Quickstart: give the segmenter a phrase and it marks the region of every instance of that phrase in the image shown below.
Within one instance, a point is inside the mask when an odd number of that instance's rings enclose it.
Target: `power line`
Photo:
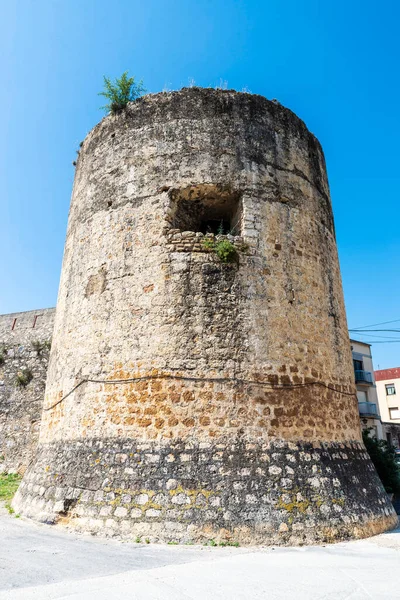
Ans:
[[[359,333],[377,332],[381,331],[386,332],[393,332],[400,333],[400,329],[371,329],[367,330],[367,329],[362,330],[354,329],[349,329],[349,331]]]
[[[396,343],[400,343],[400,340],[386,341],[373,340],[371,341],[365,341],[361,343],[371,344],[375,344]]]
[[[400,340],[400,339],[398,336],[394,337],[390,336],[376,335],[370,334],[369,330],[364,333],[358,332],[358,335],[361,336],[366,336],[376,338],[391,339]]]
[[[373,327],[381,325],[383,325],[396,322],[400,322],[400,319],[398,319],[394,320],[380,323],[373,324],[365,326],[358,327],[357,329],[364,329],[369,327]]]

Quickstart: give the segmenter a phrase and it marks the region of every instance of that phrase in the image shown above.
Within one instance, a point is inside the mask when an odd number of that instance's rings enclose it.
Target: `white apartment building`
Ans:
[[[379,439],[386,439],[386,435],[381,421],[376,384],[375,382],[373,364],[370,344],[363,342],[350,339],[357,392],[358,405],[361,423],[363,429],[371,428],[373,434]],[[399,395],[400,393],[400,385],[399,387]]]
[[[400,367],[381,370],[374,371],[376,382],[379,406],[382,421],[387,441],[391,443],[395,448],[400,448]]]

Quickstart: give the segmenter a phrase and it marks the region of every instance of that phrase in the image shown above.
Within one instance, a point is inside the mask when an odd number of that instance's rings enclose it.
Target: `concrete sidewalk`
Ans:
[[[0,518],[0,600],[112,600],[116,599],[153,600],[218,600],[222,599],[241,600],[285,600],[292,598],[299,600],[329,600],[400,599],[400,530],[365,540],[320,547],[286,548],[214,548],[194,546],[141,545],[74,535],[55,527],[39,525],[3,514]]]

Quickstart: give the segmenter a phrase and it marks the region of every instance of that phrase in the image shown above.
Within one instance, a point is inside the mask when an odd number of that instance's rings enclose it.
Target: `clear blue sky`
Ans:
[[[119,76],[124,70],[143,78],[149,92],[181,88],[192,77],[199,86],[215,86],[222,78],[230,88],[247,89],[277,100],[297,113],[320,140],[326,154],[349,324],[350,328],[400,318],[400,286],[399,275],[400,225],[398,220],[400,145],[399,98],[399,30],[400,8],[396,1],[344,0],[327,1],[295,0],[2,0],[1,5],[0,36],[0,204],[0,314],[55,305],[74,170],[72,164],[80,141],[100,118],[102,75]],[[373,345],[375,367],[385,368],[400,365],[400,343]]]

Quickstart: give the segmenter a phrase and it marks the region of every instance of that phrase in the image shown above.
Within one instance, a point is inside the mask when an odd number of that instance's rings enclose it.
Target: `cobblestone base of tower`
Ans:
[[[127,439],[87,440],[54,443],[40,448],[15,497],[13,507],[19,514],[49,523],[61,522],[79,530],[107,536],[116,535],[132,539],[147,538],[151,541],[203,543],[209,541],[249,544],[308,544],[366,537],[393,528],[397,525],[397,517],[363,446],[357,442],[346,444],[298,444],[276,441],[270,444],[239,438],[234,441],[203,442],[136,442]]]

